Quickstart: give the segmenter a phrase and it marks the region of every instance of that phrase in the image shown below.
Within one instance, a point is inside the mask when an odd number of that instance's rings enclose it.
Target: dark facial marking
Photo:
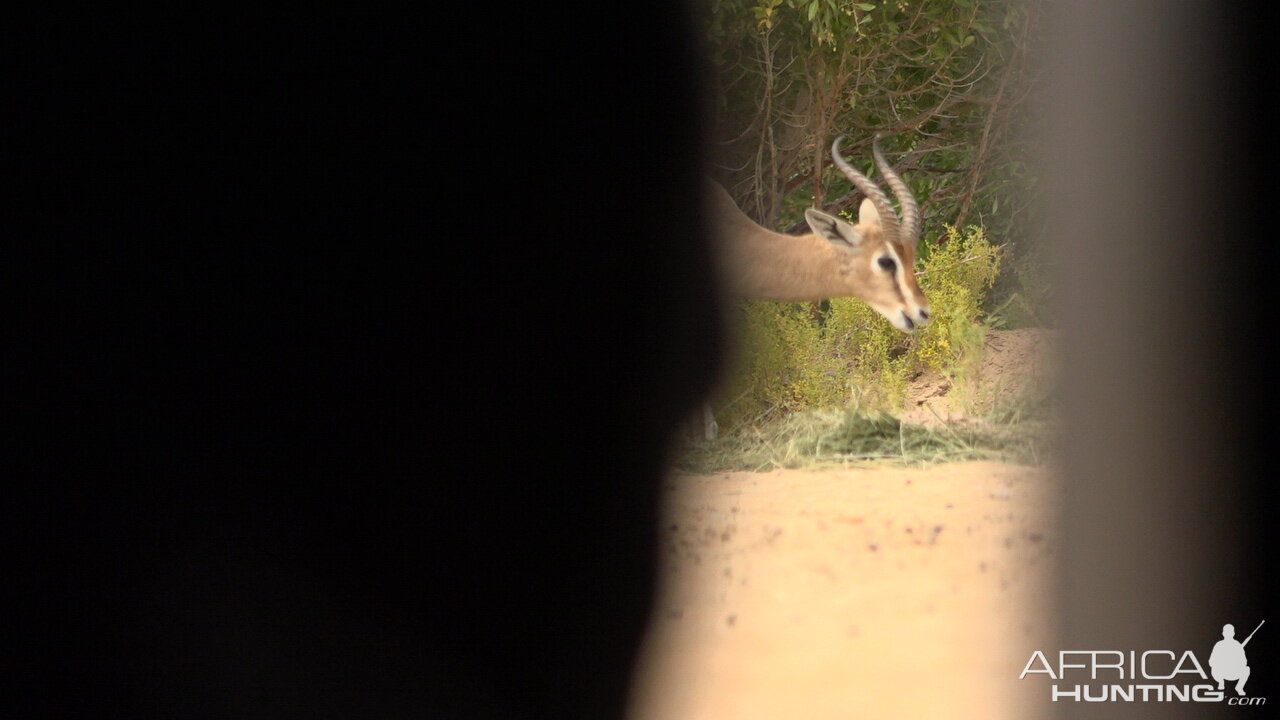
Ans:
[[[900,303],[905,306],[906,304],[906,299],[903,293],[901,285],[898,281],[897,277],[895,275],[893,285],[894,291]],[[909,317],[907,322],[910,322]]]

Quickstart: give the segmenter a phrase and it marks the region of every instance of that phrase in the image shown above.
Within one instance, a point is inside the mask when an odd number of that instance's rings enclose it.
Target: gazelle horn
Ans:
[[[889,237],[896,239],[901,237],[898,219],[887,196],[870,180],[846,162],[839,152],[839,146],[846,137],[840,136],[833,143],[831,150],[831,155],[836,165],[842,172],[867,199],[872,203],[880,217],[880,225]]]
[[[921,226],[918,205],[910,189],[886,161],[882,153],[879,141],[881,136],[877,134],[873,142],[873,154],[876,164],[888,185],[898,199],[901,210],[901,243],[913,247],[918,243]]]

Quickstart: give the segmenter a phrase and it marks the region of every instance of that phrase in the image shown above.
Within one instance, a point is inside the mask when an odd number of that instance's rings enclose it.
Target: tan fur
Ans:
[[[725,190],[717,184],[710,183],[711,218],[724,277],[730,292],[739,297],[785,301],[813,301],[835,297],[858,297],[887,316],[905,309],[910,313],[929,306],[914,277],[914,249],[885,240],[875,212],[869,203],[864,203],[859,224],[850,227],[862,240],[850,245],[832,242],[815,233],[793,236],[771,231],[757,224],[741,212]],[[890,247],[901,262],[906,293],[900,292],[897,277],[876,267],[875,260],[887,252]]]

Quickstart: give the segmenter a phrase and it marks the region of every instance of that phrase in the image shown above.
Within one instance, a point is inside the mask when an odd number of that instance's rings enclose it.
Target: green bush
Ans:
[[[982,227],[970,226],[963,231],[947,226],[947,242],[931,249],[917,266],[917,277],[932,306],[934,321],[923,330],[909,335],[897,330],[861,300],[840,297],[824,302],[819,313],[810,304],[744,300],[739,307],[739,346],[725,386],[714,406],[721,425],[727,429],[808,409],[860,408],[866,410],[897,410],[902,406],[908,380],[923,371],[932,370],[955,378],[958,386],[980,360],[984,329],[979,318],[983,294],[994,282],[1000,269],[1001,251],[989,242]]]

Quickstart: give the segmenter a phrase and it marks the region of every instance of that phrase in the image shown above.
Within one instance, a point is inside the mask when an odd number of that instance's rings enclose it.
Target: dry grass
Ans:
[[[889,414],[865,414],[858,411],[807,411],[776,420],[743,424],[715,440],[689,442],[677,462],[679,469],[700,473],[737,470],[764,471],[780,468],[813,469],[888,464],[918,467],[941,463],[971,460],[995,460],[1040,466],[1046,461],[1054,424],[1046,396],[1025,396],[993,410],[984,417],[931,424],[908,424]]]

